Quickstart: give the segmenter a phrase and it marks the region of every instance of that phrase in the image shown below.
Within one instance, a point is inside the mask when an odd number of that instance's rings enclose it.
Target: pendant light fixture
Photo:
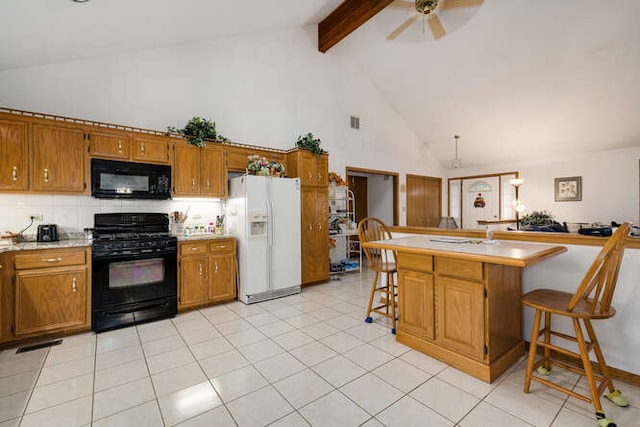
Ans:
[[[458,143],[459,135],[454,135],[455,149],[455,155],[454,159],[451,160],[450,164],[450,168],[454,169],[458,169],[462,167],[462,162],[460,158],[458,156]]]

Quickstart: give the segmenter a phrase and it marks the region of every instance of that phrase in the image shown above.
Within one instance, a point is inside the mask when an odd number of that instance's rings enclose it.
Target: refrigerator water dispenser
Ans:
[[[266,236],[267,232],[267,222],[268,216],[266,211],[262,211],[260,212],[253,212],[249,214],[250,232],[250,237],[257,237]]]

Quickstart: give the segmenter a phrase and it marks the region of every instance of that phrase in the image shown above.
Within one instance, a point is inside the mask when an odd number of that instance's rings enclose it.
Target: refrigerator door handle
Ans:
[[[269,259],[268,258],[269,272],[269,289],[273,291],[273,262],[271,258],[271,254],[273,253],[273,238],[275,230],[274,229],[275,224],[274,217],[274,211],[275,213],[273,202],[272,200],[269,200],[269,219],[268,226],[269,230],[268,237]]]

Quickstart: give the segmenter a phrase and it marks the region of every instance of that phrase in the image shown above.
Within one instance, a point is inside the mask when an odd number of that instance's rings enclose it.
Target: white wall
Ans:
[[[405,121],[382,97],[379,91],[351,59],[338,53],[320,54],[317,50],[315,25],[228,39],[149,50],[113,56],[4,71],[0,71],[0,99],[3,106],[20,109],[160,130],[169,125],[181,127],[193,116],[202,116],[215,120],[220,133],[237,142],[280,148],[292,148],[298,135],[311,131],[321,139],[323,148],[330,152],[330,169],[344,175],[345,165],[438,176],[444,172],[426,147],[408,127]],[[350,115],[360,116],[360,130],[350,129]]]
[[[586,153],[534,161],[521,160],[507,164],[497,164],[479,168],[449,170],[449,177],[467,176],[514,171],[519,171],[519,176],[525,179],[525,183],[520,187],[519,196],[525,206],[525,214],[534,210],[548,210],[561,222],[601,222],[606,224],[614,220],[618,222],[630,221],[637,225],[640,221],[639,214],[640,199],[639,172],[640,146],[632,148]],[[582,176],[582,201],[570,202],[554,202],[554,178],[571,176]],[[446,212],[447,183],[445,179],[443,183],[444,212]]]

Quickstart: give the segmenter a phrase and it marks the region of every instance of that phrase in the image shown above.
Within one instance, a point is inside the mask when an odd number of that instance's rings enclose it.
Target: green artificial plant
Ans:
[[[307,150],[313,153],[313,154],[320,155],[324,153],[324,150],[320,147],[321,141],[319,138],[315,138],[312,133],[308,133],[303,136],[299,136],[296,142],[296,147]]]
[[[533,211],[525,215],[520,218],[520,224],[524,226],[529,225],[542,226],[546,226],[554,223],[554,216],[549,212],[545,210],[541,211]]]
[[[178,129],[171,126],[167,127],[168,131],[182,135],[188,136],[188,142],[199,147],[205,147],[205,139],[214,140],[218,142],[224,142],[229,141],[227,138],[216,133],[216,122],[200,117],[195,116],[189,120],[183,129]]]

